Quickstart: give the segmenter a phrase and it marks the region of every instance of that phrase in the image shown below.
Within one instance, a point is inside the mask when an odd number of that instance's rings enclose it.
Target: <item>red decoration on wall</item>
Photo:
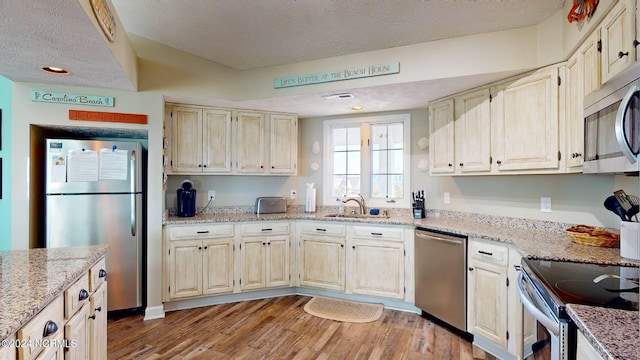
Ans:
[[[79,110],[69,110],[69,119],[72,120],[97,121],[106,122],[120,122],[124,123],[147,124],[147,115],[139,114],[112,113],[110,112],[83,111]]]
[[[573,0],[573,5],[568,15],[568,22],[570,23],[574,21],[580,22],[587,17],[591,17],[595,11],[598,4],[599,0]]]

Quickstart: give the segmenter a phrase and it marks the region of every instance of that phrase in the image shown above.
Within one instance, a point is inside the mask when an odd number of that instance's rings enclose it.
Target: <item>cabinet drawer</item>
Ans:
[[[290,222],[266,223],[256,223],[246,224],[242,225],[240,230],[241,236],[258,236],[281,235],[286,235],[290,234]]]
[[[378,227],[372,226],[353,226],[353,234],[354,238],[365,239],[381,239],[395,241],[403,241],[403,229],[399,228]]]
[[[21,343],[28,344],[34,344],[30,347],[18,347],[18,355],[19,359],[30,360],[35,358],[44,348],[35,346],[35,344],[41,345],[43,343],[42,339],[52,339],[58,334],[62,334],[64,330],[64,303],[63,296],[61,295],[56,298],[17,332],[17,338]]]
[[[508,266],[508,248],[505,246],[494,244],[490,244],[482,242],[471,241],[469,247],[469,253],[472,258],[482,261],[501,265]]]
[[[215,238],[224,237],[229,237],[233,236],[233,225],[203,225],[199,226],[184,226],[170,227],[169,232],[169,240],[195,239]]]
[[[104,258],[100,259],[89,271],[89,292],[92,293],[96,291],[96,290],[106,279],[107,272],[106,271],[106,262]]]
[[[342,237],[346,235],[346,226],[339,224],[332,224],[324,222],[317,223],[305,223],[301,225],[300,232],[305,234],[326,235],[338,236],[342,236]]]
[[[65,319],[71,318],[75,312],[83,306],[88,301],[90,293],[88,292],[89,286],[89,277],[88,273],[86,273],[64,292],[64,313]]]

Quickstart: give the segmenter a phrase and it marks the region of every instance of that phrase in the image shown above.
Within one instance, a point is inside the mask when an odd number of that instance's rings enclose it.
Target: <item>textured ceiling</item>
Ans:
[[[424,0],[420,1],[344,0],[110,0],[124,27],[129,32],[239,70],[251,69],[375,50],[540,23],[562,7],[564,0]],[[0,74],[14,81],[129,90],[136,90],[109,49],[102,34],[95,28],[80,5],[79,0],[0,0]],[[339,115],[349,113],[352,105],[361,105],[369,112],[424,108],[429,100],[511,75],[498,74],[343,90],[353,93],[357,98],[335,102],[327,101],[317,94],[239,101],[220,99],[206,99],[207,104],[251,109],[296,112],[302,117]],[[71,69],[70,76],[57,76],[44,73],[39,68],[50,65]],[[177,99],[195,103],[195,99]]]
[[[324,58],[487,32],[538,24],[563,7],[563,0],[426,0],[418,1],[326,0],[203,0],[178,1],[163,0],[111,0],[127,32],[132,33],[211,60],[235,69],[244,70]]]

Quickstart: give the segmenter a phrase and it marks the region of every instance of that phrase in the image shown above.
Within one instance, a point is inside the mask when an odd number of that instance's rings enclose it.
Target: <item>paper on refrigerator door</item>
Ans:
[[[94,181],[98,181],[98,152],[91,150],[68,150],[67,165],[67,180],[71,182]]]
[[[66,160],[64,155],[60,153],[56,154],[52,154],[50,158],[51,165],[50,168],[50,182],[66,182]]]
[[[127,150],[111,149],[104,148],[100,150],[99,177],[100,180],[127,180],[127,164],[128,152]]]

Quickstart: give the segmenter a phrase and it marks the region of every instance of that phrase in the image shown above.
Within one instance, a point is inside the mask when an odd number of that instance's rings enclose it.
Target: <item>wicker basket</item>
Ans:
[[[606,247],[613,247],[617,245],[620,240],[618,235],[614,237],[604,236],[595,236],[585,233],[576,232],[565,230],[565,231],[572,241],[579,244],[591,246]]]

